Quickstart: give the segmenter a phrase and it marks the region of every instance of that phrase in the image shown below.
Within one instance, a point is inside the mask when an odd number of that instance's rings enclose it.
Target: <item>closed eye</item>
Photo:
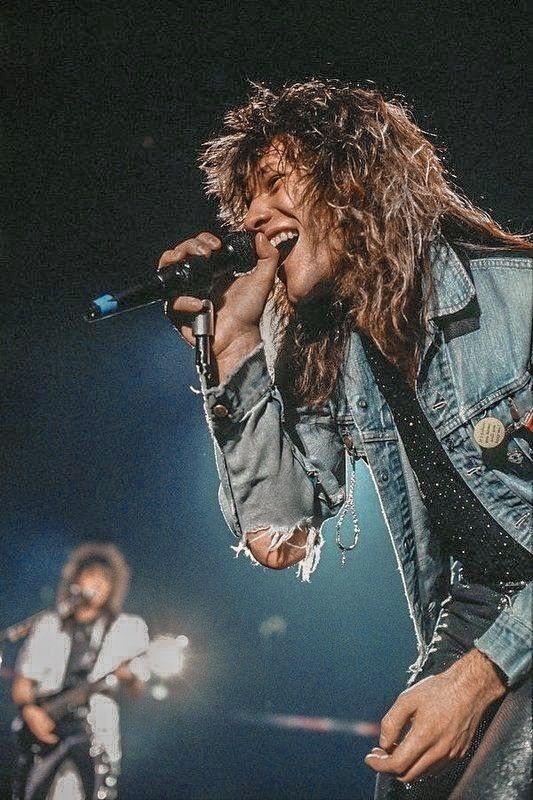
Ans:
[[[283,176],[282,174],[274,174],[268,179],[267,186],[268,190],[270,191],[274,190],[278,182],[279,181],[280,181]]]
[[[268,179],[263,176],[259,181],[259,185],[256,184],[256,193],[261,194],[261,186],[263,191],[272,192],[276,190],[278,182],[285,177],[283,173],[272,173]],[[249,209],[256,194],[246,190],[243,199],[246,209]]]

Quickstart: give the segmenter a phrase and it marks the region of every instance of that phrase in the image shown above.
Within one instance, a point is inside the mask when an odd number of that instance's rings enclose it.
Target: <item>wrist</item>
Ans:
[[[251,330],[235,339],[215,357],[217,371],[218,383],[224,383],[228,377],[235,369],[254,349],[262,340],[259,328]]]
[[[453,666],[460,670],[463,677],[471,686],[476,688],[488,705],[500,698],[506,693],[507,689],[504,676],[496,665],[483,653],[474,647]]]

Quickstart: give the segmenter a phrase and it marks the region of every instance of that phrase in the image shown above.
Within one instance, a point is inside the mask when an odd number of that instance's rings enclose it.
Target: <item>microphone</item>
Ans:
[[[83,589],[76,584],[72,584],[69,590],[70,596],[56,605],[56,610],[60,617],[63,619],[69,616],[77,606],[84,602],[93,598],[98,593],[94,590],[90,589]]]
[[[104,294],[91,302],[85,317],[86,321],[94,321],[145,306],[152,303],[168,299],[179,294],[206,298],[211,290],[216,279],[223,275],[232,275],[234,278],[253,269],[257,261],[253,234],[246,232],[237,232],[223,238],[221,250],[213,252],[209,258],[192,255],[185,260],[168,265],[139,278],[135,284],[123,291]]]
[[[93,598],[98,593],[94,590],[88,589],[82,589],[76,584],[72,584],[69,590],[70,596],[57,604],[56,610],[61,619],[68,617],[80,603]],[[6,639],[13,643],[28,635],[32,628],[41,618],[45,612],[41,611],[11,626],[0,632],[0,643]]]

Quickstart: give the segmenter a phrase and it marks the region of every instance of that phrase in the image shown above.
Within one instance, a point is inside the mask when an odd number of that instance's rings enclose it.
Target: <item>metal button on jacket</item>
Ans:
[[[349,433],[345,433],[342,437],[342,440],[344,445],[349,452],[353,452],[354,442],[352,437]]]
[[[228,416],[229,412],[227,408],[227,407],[222,404],[217,404],[213,407],[212,411],[213,415],[219,418],[223,418],[227,416]]]

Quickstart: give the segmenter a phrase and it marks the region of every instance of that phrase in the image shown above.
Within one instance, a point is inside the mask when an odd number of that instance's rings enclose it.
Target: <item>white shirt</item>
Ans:
[[[71,649],[71,636],[61,628],[62,622],[57,612],[46,612],[36,623],[20,651],[16,665],[16,673],[37,683],[36,696],[42,697],[61,691]],[[146,623],[140,617],[122,613],[114,620],[105,636],[94,666],[88,677],[88,681],[96,681],[111,672],[123,662],[132,659],[128,668],[143,681],[148,677],[145,656],[141,655],[147,649],[149,641]],[[104,747],[111,762],[118,762],[121,756],[118,707],[114,698],[100,694],[93,694],[90,699],[88,720],[92,729],[94,744]],[[93,636],[99,637],[98,626],[105,624],[100,620],[94,625]]]

